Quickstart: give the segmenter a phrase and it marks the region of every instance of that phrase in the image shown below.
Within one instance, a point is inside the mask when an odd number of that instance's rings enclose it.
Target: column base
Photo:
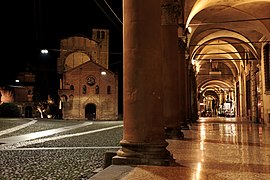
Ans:
[[[165,135],[166,139],[175,139],[179,140],[180,139],[184,139],[184,135],[183,132],[182,132],[180,127],[165,127]]]
[[[111,165],[112,163],[112,158],[117,155],[117,152],[115,151],[106,151],[104,155],[104,160],[103,169],[104,169]]]
[[[184,122],[180,124],[181,128],[181,129],[185,130],[189,130],[190,129],[187,122]]]
[[[117,156],[112,157],[112,164],[117,165],[150,165],[165,166],[169,166],[176,162],[175,161],[170,153],[166,148],[168,144],[166,141],[164,144],[159,144],[139,143],[129,143],[125,141],[121,141],[120,143],[122,147],[121,149],[117,151]]]

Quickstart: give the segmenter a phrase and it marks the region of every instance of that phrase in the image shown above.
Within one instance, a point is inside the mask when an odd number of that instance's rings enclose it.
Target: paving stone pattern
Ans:
[[[35,179],[44,180],[53,180],[66,179],[77,180],[88,179],[97,173],[97,170],[102,170],[104,164],[105,152],[108,151],[117,151],[120,147],[119,143],[122,138],[122,128],[117,128],[106,131],[60,139],[59,140],[49,141],[13,149],[4,149],[0,150],[0,180],[20,179],[29,180],[37,180]],[[0,136],[0,142],[3,137],[34,132],[41,130],[61,127],[78,123],[84,123],[82,122],[72,122],[74,123],[64,121],[54,122],[39,121],[33,125],[13,133]],[[112,122],[98,124],[94,122],[93,125],[67,131],[66,134],[78,133],[84,132],[96,129],[118,125],[123,122],[112,123]],[[18,125],[18,121],[14,121],[14,126]],[[55,134],[49,137],[60,136],[59,134]],[[4,124],[6,123],[0,120],[0,123]],[[61,135],[65,135],[62,131]],[[8,123],[10,128],[10,122]]]

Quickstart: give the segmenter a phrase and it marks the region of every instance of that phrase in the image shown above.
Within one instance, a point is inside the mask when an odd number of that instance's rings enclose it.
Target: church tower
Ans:
[[[97,63],[107,69],[108,69],[109,51],[109,30],[105,29],[92,29],[92,39],[98,42],[99,48],[99,56],[98,54],[99,59],[96,60]]]

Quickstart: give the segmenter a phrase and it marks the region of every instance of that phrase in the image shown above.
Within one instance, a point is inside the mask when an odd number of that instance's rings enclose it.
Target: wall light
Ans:
[[[192,30],[192,28],[190,27],[187,28],[189,34],[191,34]]]

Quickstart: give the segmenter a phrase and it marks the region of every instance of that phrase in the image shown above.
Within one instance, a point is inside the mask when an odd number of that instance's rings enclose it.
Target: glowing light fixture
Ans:
[[[192,28],[190,27],[187,28],[189,34],[191,34],[192,30]]]
[[[43,54],[48,54],[48,50],[46,49],[42,49],[41,52]]]
[[[196,61],[195,59],[192,59],[191,63],[193,64],[191,65],[195,65]]]

